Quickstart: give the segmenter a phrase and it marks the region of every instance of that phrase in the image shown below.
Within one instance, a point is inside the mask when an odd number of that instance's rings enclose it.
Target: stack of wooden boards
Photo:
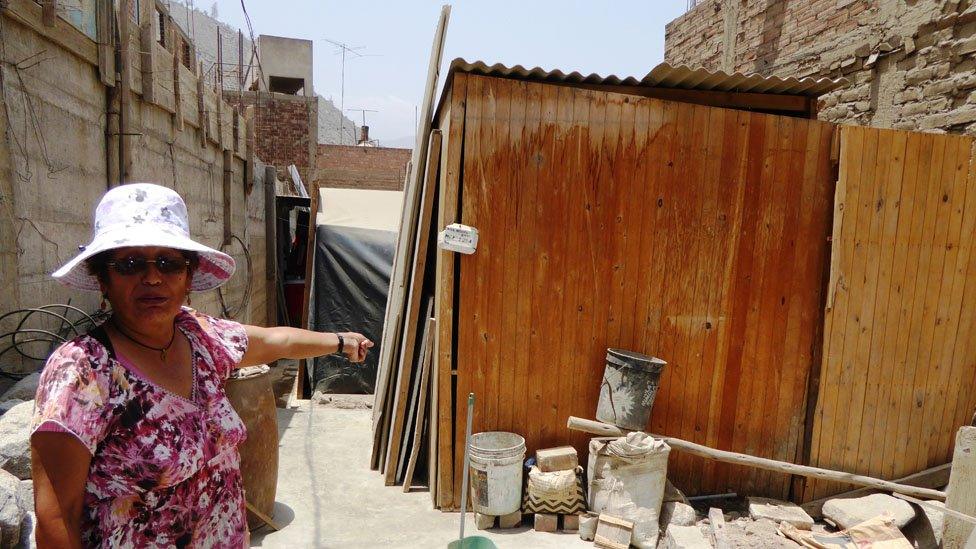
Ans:
[[[434,39],[417,140],[407,172],[404,193],[404,203],[388,298],[376,385],[373,413],[373,444],[370,467],[383,473],[386,485],[403,483],[404,491],[409,491],[418,464],[435,464],[431,425],[436,424],[437,392],[431,369],[435,321],[432,317],[433,307],[433,255],[436,249],[436,234],[431,231],[431,220],[435,214],[434,199],[437,195],[437,175],[440,162],[441,131],[432,129],[433,104],[439,73],[450,7],[444,5]],[[421,460],[421,448],[428,447],[429,455]],[[436,476],[428,472],[428,479]],[[437,493],[431,485],[431,494]]]

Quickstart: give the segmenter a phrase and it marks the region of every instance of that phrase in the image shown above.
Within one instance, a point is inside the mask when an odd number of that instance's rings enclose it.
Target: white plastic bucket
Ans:
[[[498,516],[512,513],[520,509],[523,473],[523,463],[525,455],[525,439],[517,434],[505,432],[484,432],[472,435],[470,445],[470,478],[471,500],[474,511],[481,514]]]

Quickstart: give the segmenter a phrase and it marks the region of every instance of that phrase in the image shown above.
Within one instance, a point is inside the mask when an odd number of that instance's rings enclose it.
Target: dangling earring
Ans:
[[[100,305],[100,309],[101,311],[105,311],[107,307],[106,301],[107,295],[103,293],[102,295],[102,299]]]
[[[190,293],[188,291],[186,298],[186,302],[188,306],[192,305],[192,301]]]

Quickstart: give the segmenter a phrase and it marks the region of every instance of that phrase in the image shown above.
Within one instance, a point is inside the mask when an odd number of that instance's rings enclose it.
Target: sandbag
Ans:
[[[670,448],[666,443],[641,432],[633,432],[624,437],[616,438],[595,438],[590,440],[588,467],[589,488],[588,507],[593,512],[604,513],[634,522],[631,544],[639,548],[656,548],[659,532],[659,517],[667,479],[667,465]]]

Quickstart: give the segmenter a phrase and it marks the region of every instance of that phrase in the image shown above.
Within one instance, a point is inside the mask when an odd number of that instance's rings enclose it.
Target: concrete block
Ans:
[[[552,514],[548,514],[536,513],[534,516],[534,529],[539,532],[556,532],[558,528],[558,515]]]
[[[956,436],[950,478],[947,489],[946,508],[970,515],[976,514],[976,427],[964,426],[959,429]],[[949,516],[944,518],[943,541],[943,547],[965,547],[974,529],[973,525],[957,518]]]
[[[663,530],[671,525],[684,526],[690,526],[695,524],[697,519],[695,510],[689,505],[679,502],[667,502],[662,505],[660,517],[660,525]]]
[[[772,521],[777,524],[784,521],[789,523],[800,529],[806,530],[810,530],[814,521],[802,508],[792,503],[767,498],[753,497],[748,498],[748,505],[750,516],[755,520],[764,518]]]
[[[519,527],[522,522],[522,516],[521,509],[510,514],[499,516],[499,528],[506,529]]]
[[[705,537],[699,528],[694,526],[673,526],[668,528],[664,542],[664,549],[709,549],[713,546]]]
[[[578,458],[576,449],[571,446],[563,446],[559,447],[537,450],[536,455],[537,465],[542,472],[573,470],[578,466]]]
[[[563,523],[562,528],[563,531],[569,533],[574,533],[578,532],[580,523],[580,516],[577,514],[568,514],[562,516]]]
[[[476,526],[478,530],[484,530],[492,528],[494,526],[496,517],[493,515],[486,515],[478,513],[475,513]]]
[[[840,528],[845,529],[880,515],[887,514],[893,518],[895,526],[901,529],[914,519],[916,515],[914,510],[908,502],[886,494],[877,493],[859,498],[843,499],[832,499],[825,503],[822,511],[824,518],[829,520]]]

